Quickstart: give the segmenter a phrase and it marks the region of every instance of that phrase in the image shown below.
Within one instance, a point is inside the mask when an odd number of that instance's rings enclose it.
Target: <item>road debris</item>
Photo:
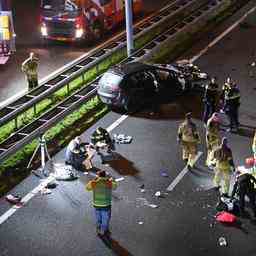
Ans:
[[[156,197],[160,197],[161,196],[161,192],[159,191],[158,190],[155,194]]]
[[[143,225],[145,223],[143,221],[139,221],[138,223],[139,225]]]
[[[227,242],[225,238],[226,237],[220,237],[218,240],[220,246],[227,246]]]
[[[124,180],[124,177],[121,177],[114,180],[117,182],[119,182]]]
[[[10,203],[15,205],[18,206],[22,204],[21,201],[22,198],[20,196],[16,195],[9,194],[5,197],[6,201],[8,201]]]
[[[161,176],[164,177],[169,177],[168,173],[165,171],[161,171]]]

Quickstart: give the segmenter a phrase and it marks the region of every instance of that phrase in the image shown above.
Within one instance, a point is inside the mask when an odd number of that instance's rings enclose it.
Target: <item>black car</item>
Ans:
[[[125,64],[112,67],[100,78],[98,85],[98,94],[102,102],[113,108],[122,108],[129,112],[133,112],[138,110],[147,104],[152,103],[154,104],[163,96],[173,99],[193,87],[192,79],[194,81],[194,74],[192,75],[191,68],[179,64],[173,65],[151,64],[153,65],[137,62],[131,62]]]

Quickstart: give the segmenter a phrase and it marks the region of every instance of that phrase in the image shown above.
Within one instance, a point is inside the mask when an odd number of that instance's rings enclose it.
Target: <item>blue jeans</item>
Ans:
[[[111,216],[111,205],[110,207],[98,208],[95,207],[96,222],[97,228],[98,229],[102,232],[107,232],[105,231],[109,230],[109,224]]]

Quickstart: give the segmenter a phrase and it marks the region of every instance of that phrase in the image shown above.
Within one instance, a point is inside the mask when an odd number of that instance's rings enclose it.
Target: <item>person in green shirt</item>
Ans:
[[[102,171],[97,172],[97,177],[86,185],[86,190],[94,192],[93,193],[93,205],[95,209],[96,223],[96,230],[97,234],[101,236],[108,235],[109,233],[109,224],[111,216],[111,208],[112,194],[112,190],[114,190],[117,188],[117,184],[112,178],[108,177],[107,177],[106,173],[103,169]]]

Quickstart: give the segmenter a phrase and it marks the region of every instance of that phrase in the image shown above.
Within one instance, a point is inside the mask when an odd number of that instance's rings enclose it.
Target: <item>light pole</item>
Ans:
[[[127,53],[128,57],[130,56],[134,48],[133,35],[133,17],[132,4],[132,0],[125,0],[125,8],[126,22],[126,26],[127,44]]]

